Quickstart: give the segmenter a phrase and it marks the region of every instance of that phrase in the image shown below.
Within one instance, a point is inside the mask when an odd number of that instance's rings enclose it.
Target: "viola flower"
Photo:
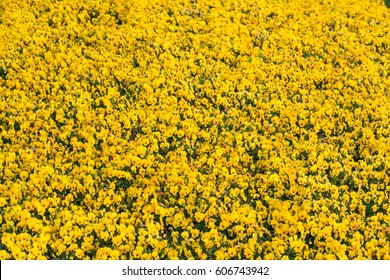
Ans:
[[[147,2],[116,0],[95,2],[84,0],[47,1],[35,0],[33,5],[27,1],[4,0],[0,9],[0,95],[0,224],[2,230],[0,259],[389,259],[389,161],[386,156],[390,153],[388,99],[389,40],[387,10],[381,1],[357,0],[355,4],[327,2],[295,0],[258,3],[254,0],[234,1],[175,1],[168,6],[160,0]]]

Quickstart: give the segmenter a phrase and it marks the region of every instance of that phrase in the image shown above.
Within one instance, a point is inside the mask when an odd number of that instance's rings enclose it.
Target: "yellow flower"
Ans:
[[[11,257],[10,256],[7,252],[8,251],[2,250],[0,252],[0,260],[5,260]]]
[[[4,198],[6,197],[0,197],[0,207],[2,207],[6,205],[7,203],[6,199]]]
[[[244,254],[246,259],[252,259],[252,258],[254,254],[253,250],[247,246],[245,246],[244,249]]]
[[[138,146],[137,149],[138,156],[139,155],[142,157],[144,157],[146,153],[147,149],[143,146]]]
[[[228,249],[227,253],[229,258],[235,258],[237,254],[237,252],[236,248],[228,248]]]
[[[23,181],[27,179],[28,177],[28,172],[24,171],[21,171],[19,174],[20,177]]]
[[[265,255],[264,258],[266,260],[274,260],[275,258],[275,257],[274,253],[269,253]]]
[[[222,248],[220,249],[215,252],[216,260],[226,260],[228,257],[226,253],[226,249],[224,248]]]
[[[204,213],[196,212],[195,215],[195,219],[198,223],[199,222],[203,221],[206,215]]]
[[[75,253],[75,256],[79,259],[83,259],[84,255],[84,251],[80,249],[77,249]]]
[[[168,252],[167,256],[168,254],[168,259],[173,260],[178,260],[178,251],[176,250],[172,249]]]
[[[274,173],[275,174],[272,174],[269,178],[272,183],[278,183],[279,182],[279,178],[278,174]]]

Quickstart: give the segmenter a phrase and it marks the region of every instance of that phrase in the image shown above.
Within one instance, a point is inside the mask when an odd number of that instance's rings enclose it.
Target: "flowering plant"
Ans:
[[[390,131],[389,98],[390,78],[390,22],[388,11],[381,0],[338,1],[293,0],[289,1],[149,0],[2,0],[0,7],[0,259],[390,259]]]

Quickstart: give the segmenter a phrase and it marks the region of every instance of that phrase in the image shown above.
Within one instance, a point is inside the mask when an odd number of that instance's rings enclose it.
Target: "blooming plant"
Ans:
[[[147,0],[0,0],[0,259],[355,259],[390,259],[390,94],[390,16],[382,0],[289,0]]]

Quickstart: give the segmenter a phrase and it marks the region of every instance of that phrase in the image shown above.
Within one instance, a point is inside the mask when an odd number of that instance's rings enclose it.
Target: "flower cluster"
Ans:
[[[255,1],[251,0],[1,0],[0,8],[0,259],[390,259],[390,94],[390,18],[382,0],[335,1],[291,0]]]

